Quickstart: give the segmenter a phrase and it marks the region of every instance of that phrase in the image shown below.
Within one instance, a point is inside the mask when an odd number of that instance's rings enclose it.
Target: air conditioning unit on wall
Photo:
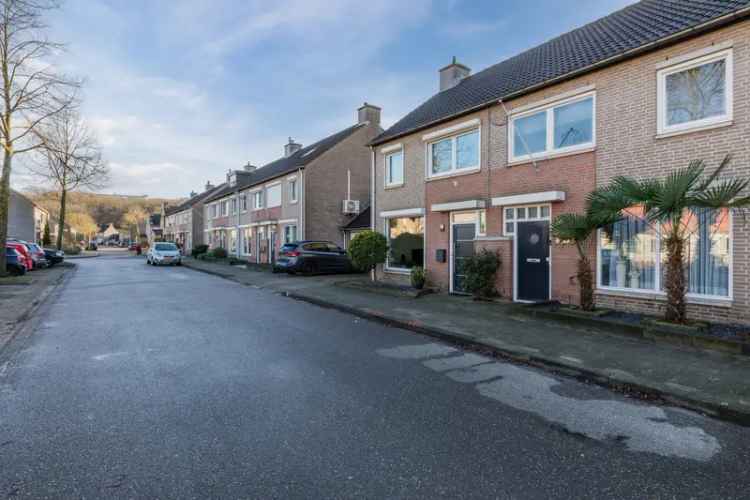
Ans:
[[[359,200],[343,200],[343,206],[342,210],[344,214],[358,214],[360,210],[360,204]]]

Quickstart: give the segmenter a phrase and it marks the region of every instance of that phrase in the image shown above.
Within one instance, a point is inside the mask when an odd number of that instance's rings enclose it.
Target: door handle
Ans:
[[[537,258],[528,258],[526,259],[527,263],[540,263],[541,261],[541,259]]]

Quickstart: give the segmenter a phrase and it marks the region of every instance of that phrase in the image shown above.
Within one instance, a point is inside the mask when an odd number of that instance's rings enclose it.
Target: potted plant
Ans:
[[[424,288],[426,280],[426,272],[424,268],[418,266],[412,267],[411,274],[410,273],[412,287],[418,290],[422,290]]]

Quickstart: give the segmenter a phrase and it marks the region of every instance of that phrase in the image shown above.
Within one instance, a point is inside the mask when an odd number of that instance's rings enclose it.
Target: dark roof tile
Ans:
[[[492,66],[466,78],[454,87],[438,93],[419,106],[373,140],[370,144],[380,144],[464,113],[520,94],[533,88],[575,72],[583,71],[592,66],[635,50],[750,6],[750,0],[643,0]]]

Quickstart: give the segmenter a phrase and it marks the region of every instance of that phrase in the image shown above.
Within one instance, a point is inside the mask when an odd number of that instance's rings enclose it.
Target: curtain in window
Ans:
[[[655,232],[644,220],[634,217],[628,217],[602,230],[600,244],[601,248],[600,271],[602,286],[621,288],[644,289],[654,290],[656,286],[656,239]]]
[[[690,236],[686,245],[685,257],[688,277],[688,293],[716,296],[729,296],[729,266],[730,260],[729,215],[727,210],[716,211],[709,209],[698,209],[684,216],[683,223],[688,225]]]

